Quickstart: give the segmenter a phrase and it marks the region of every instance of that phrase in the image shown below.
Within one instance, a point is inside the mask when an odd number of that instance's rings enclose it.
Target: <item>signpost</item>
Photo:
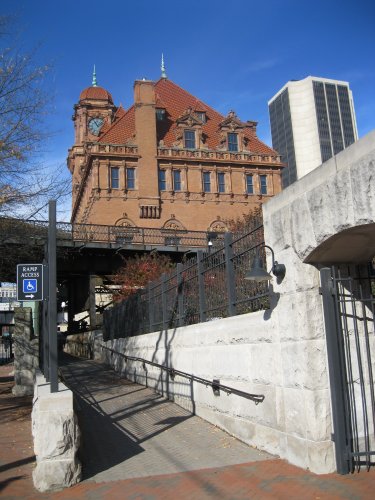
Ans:
[[[43,264],[17,264],[17,301],[41,301],[44,299],[43,278]]]
[[[58,392],[58,362],[57,339],[57,318],[56,289],[56,201],[52,199],[49,203],[49,218],[47,251],[44,260],[45,264],[17,264],[17,301],[43,301],[43,321],[42,325],[43,347],[43,371],[46,381],[50,383],[50,392]],[[44,269],[46,269],[47,279],[44,278]]]

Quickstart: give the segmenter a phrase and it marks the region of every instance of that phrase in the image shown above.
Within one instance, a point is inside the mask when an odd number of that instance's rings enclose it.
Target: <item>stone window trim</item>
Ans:
[[[211,172],[206,170],[203,170],[202,175],[202,194],[209,193],[211,193]]]
[[[261,195],[267,195],[269,194],[268,181],[268,175],[266,174],[260,174],[259,177],[259,190]]]
[[[109,190],[116,190],[120,189],[120,168],[121,167],[117,166],[110,165],[109,170]]]
[[[244,174],[244,192],[246,197],[249,196],[253,195],[255,194],[254,183],[254,175],[252,172],[248,172]]]
[[[126,191],[131,190],[135,190],[137,189],[136,180],[136,168],[134,167],[126,167],[125,172],[126,180],[125,178],[126,186]]]
[[[166,170],[164,169],[159,169],[158,174],[158,181],[159,191],[166,191],[167,189],[166,174]]]
[[[227,189],[226,176],[225,172],[222,171],[218,171],[217,174],[217,193],[220,194],[226,193]]]
[[[197,143],[195,130],[191,129],[184,129],[184,134],[183,140],[185,149],[197,149],[196,147]]]

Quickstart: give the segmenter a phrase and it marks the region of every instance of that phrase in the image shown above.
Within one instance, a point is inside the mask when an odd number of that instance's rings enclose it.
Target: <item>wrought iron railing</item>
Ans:
[[[58,243],[63,244],[64,242],[103,243],[113,246],[117,248],[130,246],[177,247],[199,248],[208,246],[207,232],[169,229],[116,226],[93,224],[86,224],[57,222],[57,237]],[[1,241],[16,243],[20,242],[29,243],[44,241],[47,237],[48,231],[48,222],[44,221],[26,220],[6,218],[0,218]]]
[[[244,280],[244,275],[249,268],[257,250],[264,258],[263,233],[263,226],[260,224],[244,234],[234,236],[230,233],[225,233],[223,243],[210,250],[198,250],[197,254],[177,266],[173,272],[162,275],[160,279],[149,284],[145,289],[139,290],[124,301],[104,312],[103,327],[105,339],[119,338],[188,325],[268,308],[268,284],[251,282]]]

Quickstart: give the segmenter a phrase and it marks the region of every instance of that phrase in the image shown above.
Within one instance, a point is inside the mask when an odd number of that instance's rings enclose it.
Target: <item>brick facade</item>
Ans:
[[[259,140],[256,135],[256,121],[241,122],[233,111],[224,117],[166,78],[157,81],[137,80],[134,85],[134,105],[127,110],[114,105],[110,93],[95,85],[81,92],[79,103],[74,107],[75,143],[69,151],[68,166],[72,174],[73,192],[72,222],[163,228],[176,228],[192,230],[225,230],[225,220],[237,217],[266,201],[281,190],[280,174],[283,167],[278,154]]]

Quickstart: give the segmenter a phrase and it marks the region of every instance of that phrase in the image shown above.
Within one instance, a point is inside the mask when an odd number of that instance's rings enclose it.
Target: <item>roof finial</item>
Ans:
[[[95,87],[97,86],[96,72],[95,63],[94,65],[93,73],[92,82],[92,86]]]
[[[161,78],[167,78],[166,69],[165,71],[164,57],[162,52],[161,65]]]

